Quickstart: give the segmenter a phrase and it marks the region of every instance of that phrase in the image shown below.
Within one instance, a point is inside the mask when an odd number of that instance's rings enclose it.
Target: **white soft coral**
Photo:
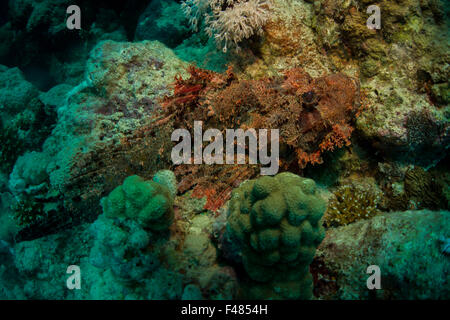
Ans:
[[[199,21],[204,18],[206,27],[206,31],[210,37],[214,37],[216,41],[219,45],[223,45],[223,51],[226,52],[230,46],[234,46],[238,49],[238,43],[245,39],[247,39],[254,35],[262,32],[262,28],[269,19],[269,10],[273,0],[188,0],[183,2],[182,7],[194,30],[198,30]]]

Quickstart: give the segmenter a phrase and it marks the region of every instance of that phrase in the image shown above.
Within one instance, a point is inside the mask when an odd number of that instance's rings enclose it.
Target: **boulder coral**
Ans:
[[[317,248],[325,235],[320,221],[325,210],[326,206],[325,202],[318,194],[315,181],[286,172],[273,177],[264,177],[246,182],[233,191],[229,207],[227,231],[231,237],[242,243],[242,254],[244,267],[251,280],[256,281],[251,287],[249,296],[256,298],[303,299],[310,299],[312,295],[312,279],[308,269]]]

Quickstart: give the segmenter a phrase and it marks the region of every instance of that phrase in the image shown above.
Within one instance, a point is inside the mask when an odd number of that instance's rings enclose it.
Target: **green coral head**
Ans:
[[[101,200],[101,202],[105,216],[109,218],[122,218],[133,219],[137,221],[146,228],[156,231],[167,229],[172,223],[174,214],[173,209],[174,193],[176,189],[176,184],[174,184],[174,178],[167,171],[155,176],[154,181],[146,181],[137,175],[126,178],[123,184],[115,189],[106,197]]]
[[[267,295],[262,292],[270,292],[281,298],[307,298],[311,296],[312,283],[308,268],[314,256],[317,247],[324,237],[324,230],[320,221],[326,209],[326,202],[318,193],[315,182],[311,179],[303,178],[291,173],[281,173],[274,177],[265,176],[257,179],[248,181],[233,191],[229,207],[227,232],[230,232],[231,238],[240,242],[243,249],[243,262],[245,270],[251,279],[260,283],[267,283],[259,293],[258,297],[263,298]],[[280,293],[277,288],[283,286],[290,282],[293,286],[287,286],[285,293]],[[291,292],[287,289],[293,287],[297,288],[295,292]]]

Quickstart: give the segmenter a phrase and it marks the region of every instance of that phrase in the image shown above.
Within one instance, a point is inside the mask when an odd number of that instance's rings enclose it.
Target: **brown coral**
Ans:
[[[379,213],[378,205],[381,199],[381,195],[379,191],[374,188],[369,184],[350,184],[339,187],[334,193],[329,202],[327,210],[325,214],[325,225],[328,227],[335,227],[345,225],[364,219],[368,219]]]

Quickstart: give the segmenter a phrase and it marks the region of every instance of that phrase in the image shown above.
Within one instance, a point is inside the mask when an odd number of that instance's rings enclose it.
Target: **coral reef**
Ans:
[[[273,0],[272,3],[269,19],[264,27],[264,33],[261,38],[260,42],[249,48],[243,48],[238,57],[232,61],[237,71],[250,78],[258,78],[270,76],[274,76],[284,70],[290,69],[301,66],[305,71],[314,77],[324,76],[338,70],[333,65],[317,38],[317,33],[313,28],[315,16],[314,11],[313,4],[305,1],[295,1]],[[357,77],[357,74],[352,67],[344,68],[339,70],[353,77]]]
[[[15,200],[13,196],[8,192],[2,191],[0,194],[0,240],[9,243],[13,243],[14,237],[17,232],[17,224],[15,220],[14,222],[13,215],[11,211],[11,206]]]
[[[101,215],[90,227],[94,237],[94,241],[93,246],[90,251],[89,261],[94,267],[102,269],[101,277],[93,283],[91,290],[95,290],[98,292],[93,296],[104,295],[99,298],[127,299],[127,295],[134,294],[130,287],[133,282],[140,283],[150,276],[160,265],[157,253],[148,250],[150,244],[154,245],[158,242],[164,241],[165,237],[157,236],[147,231],[139,220],[132,216],[124,217],[120,220],[108,217],[109,213],[105,209],[105,214]],[[101,282],[107,282],[107,277],[114,279],[118,282],[123,284],[118,286],[120,290],[115,292],[109,292],[113,295],[109,297],[105,295],[108,291],[102,293],[99,291],[107,289],[107,285]],[[180,279],[174,278],[172,283],[176,283]],[[108,289],[113,291],[113,288]]]
[[[351,124],[358,110],[358,84],[351,79],[340,74],[314,79],[301,69],[287,70],[282,77],[259,80],[238,80],[230,70],[224,75],[189,67],[190,79],[177,78],[173,96],[165,98],[163,104],[167,116],[174,118],[177,125],[188,128],[192,127],[194,120],[202,120],[219,129],[239,127],[244,128],[279,128],[281,143],[293,148],[297,156],[298,166],[303,167],[310,163],[321,163],[321,153],[350,144],[350,137],[353,130]],[[291,117],[292,113],[298,117]]]
[[[379,177],[385,180],[387,179],[391,181],[380,181],[380,184],[385,194],[385,204],[381,204],[385,210],[429,209],[435,210],[442,209],[449,209],[447,190],[449,185],[449,178],[447,169],[440,167],[427,170],[419,166],[398,166],[394,168],[384,165]]]
[[[314,181],[300,177],[290,173],[281,173],[274,177],[263,177],[256,180],[247,181],[234,191],[230,202],[228,220],[228,230],[232,236],[242,243],[243,251],[242,255],[245,269],[250,278],[258,283],[250,285],[250,296],[257,298],[308,299],[312,297],[312,279],[309,273],[309,265],[312,261],[316,248],[323,238],[324,232],[321,226],[320,220],[325,210],[325,201],[317,195]]]
[[[148,6],[139,18],[135,32],[135,40],[139,41],[146,40],[156,40],[160,41],[170,48],[174,48],[181,44],[189,36],[190,30],[188,20],[180,9],[180,4],[173,0],[158,0],[156,1],[151,1]]]
[[[48,179],[47,168],[50,162],[50,158],[46,154],[37,152],[30,152],[19,157],[10,176],[9,183],[9,188],[13,194],[19,195],[22,194],[38,194],[43,190],[48,189]]]
[[[368,0],[230,0],[74,1],[82,10],[81,30],[69,30],[66,26],[68,0],[9,0],[0,4],[0,299],[340,299],[449,299],[449,238],[450,234],[449,107],[450,18],[448,5],[442,0],[381,0],[375,3]],[[245,144],[245,164],[174,164],[170,156],[175,142],[170,138],[175,129],[193,131],[195,121],[224,135],[227,129],[242,129],[247,136],[260,129],[279,130],[279,154],[274,161],[282,174],[261,177],[263,165],[249,156],[262,149]],[[70,265],[78,265],[82,273],[82,290],[70,290],[65,286]],[[381,290],[367,290],[368,265],[381,268]],[[368,5],[378,5],[381,10],[381,29],[367,28]]]
[[[41,222],[45,218],[45,214],[43,204],[34,201],[29,199],[23,199],[25,200],[20,200],[10,209],[12,210],[14,219],[18,226],[22,227],[35,224]]]
[[[1,117],[0,126],[2,130],[0,136],[1,140],[0,151],[1,166],[2,170],[10,171],[18,157],[24,152],[28,150],[35,150],[39,149],[46,137],[50,134],[56,120],[56,115],[55,110],[40,100],[40,92],[29,82],[25,78],[23,72],[17,68],[8,68],[0,65],[0,103]]]
[[[362,1],[288,1],[274,0],[272,14],[265,27],[262,41],[256,48],[246,48],[234,64],[236,72],[252,78],[275,76],[278,72],[301,65],[308,73],[315,77],[335,72],[340,72],[360,80],[362,92],[362,112],[355,125],[359,135],[365,138],[372,148],[381,152],[386,159],[414,163],[426,167],[434,165],[445,156],[448,145],[448,105],[445,101],[448,75],[448,22],[442,1],[428,1],[419,3],[415,1],[403,1],[401,6],[384,0],[379,4],[382,8],[384,19],[381,30],[371,30],[366,27],[366,21],[369,16],[365,11],[370,3]],[[408,139],[411,135],[407,126],[408,120],[413,114],[429,113],[432,121],[442,129],[439,135],[432,131],[435,139],[431,145],[421,142],[411,145]]]
[[[442,237],[438,240],[441,242],[441,253],[446,254],[444,255],[449,255],[450,253],[450,239],[448,238]]]
[[[82,25],[80,32],[72,32],[66,28],[67,8],[74,3],[66,0],[44,0],[40,1],[28,0],[21,0],[17,1],[9,1],[7,14],[9,20],[0,26],[0,37],[2,45],[0,51],[0,64],[20,66],[41,90],[47,90],[57,83],[65,82],[76,85],[83,80],[85,63],[91,49],[96,45],[98,41],[106,39],[120,41],[126,41],[131,38],[135,28],[131,23],[137,20],[141,9],[145,9],[146,3],[138,0],[133,0],[126,2],[111,2],[102,0],[95,2],[85,0],[77,1],[77,5],[83,8]]]
[[[213,217],[196,213],[202,208],[197,208],[182,217],[177,213],[169,229],[154,231],[145,224],[141,224],[139,217],[132,215],[128,216],[110,217],[107,211],[99,216],[95,222],[83,224],[31,241],[23,241],[11,248],[6,244],[0,243],[0,257],[5,256],[4,265],[0,266],[0,297],[11,299],[156,299],[232,299],[236,297],[237,287],[236,275],[231,267],[218,265],[216,248],[209,237],[212,227]],[[82,270],[82,290],[69,290],[64,286],[67,266],[76,262]],[[153,182],[163,188],[162,181],[173,191],[173,175],[166,171],[161,171],[154,175],[154,179],[160,182]],[[166,195],[170,193],[169,188],[164,187]],[[38,279],[32,276],[39,273]]]
[[[434,209],[445,208],[446,204],[442,202],[444,198],[442,194],[442,189],[443,187],[432,174],[426,172],[423,168],[416,166],[406,170],[404,184],[405,192],[409,199],[415,203],[415,207],[420,209],[425,208]]]

